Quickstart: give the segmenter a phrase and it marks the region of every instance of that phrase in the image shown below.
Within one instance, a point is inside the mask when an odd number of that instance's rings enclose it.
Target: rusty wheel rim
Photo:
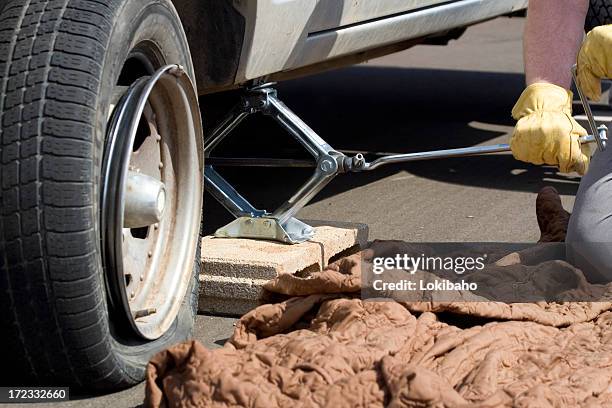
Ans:
[[[105,188],[102,202],[105,231],[103,239],[105,260],[109,267],[108,280],[113,306],[126,317],[131,327],[141,336],[147,339],[157,339],[167,332],[176,318],[193,274],[193,270],[201,217],[202,187],[201,125],[194,88],[183,70],[175,66],[167,66],[148,78],[142,78],[129,88],[118,104],[112,118],[103,174],[105,182],[111,187]],[[163,212],[159,219],[147,225],[126,225],[133,217],[134,208],[125,205],[144,194],[139,184],[129,184],[128,181],[134,174],[163,185]]]

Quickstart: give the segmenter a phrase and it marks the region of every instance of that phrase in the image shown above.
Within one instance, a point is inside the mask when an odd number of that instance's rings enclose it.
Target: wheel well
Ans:
[[[234,8],[231,0],[204,1],[200,0],[172,0],[183,24],[190,46],[198,88],[201,94],[206,89],[227,87],[233,85],[239,63],[245,31],[245,18]]]

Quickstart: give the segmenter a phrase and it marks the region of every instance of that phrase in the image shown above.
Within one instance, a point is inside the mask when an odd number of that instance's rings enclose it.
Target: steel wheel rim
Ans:
[[[163,67],[150,77],[139,78],[121,98],[111,119],[108,136],[103,169],[103,184],[101,206],[102,241],[107,283],[113,311],[119,314],[139,336],[152,340],[161,337],[175,321],[191,279],[199,234],[202,198],[202,165],[201,126],[195,90],[186,73],[177,65]],[[125,228],[126,216],[126,200],[139,196],[138,185],[128,192],[128,179],[135,174],[141,174],[163,183],[165,194],[165,209],[159,222],[150,224],[146,229]],[[143,120],[148,133],[143,138]]]

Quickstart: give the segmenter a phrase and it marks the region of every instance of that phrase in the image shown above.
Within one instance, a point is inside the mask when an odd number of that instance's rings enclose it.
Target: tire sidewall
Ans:
[[[153,42],[159,54],[161,65],[170,64],[181,64],[195,85],[195,77],[187,40],[175,9],[168,0],[124,0],[117,13],[105,52],[104,63],[98,96],[98,108],[96,115],[94,158],[95,173],[94,196],[100,198],[101,182],[101,172],[105,141],[114,87],[117,83],[124,64],[130,56],[130,51],[143,41]],[[199,268],[199,244],[198,247],[192,277],[177,318],[168,331],[160,338],[154,341],[145,341],[135,336],[125,336],[124,332],[113,325],[112,312],[109,308],[107,295],[106,306],[107,320],[112,338],[112,348],[126,364],[123,368],[128,376],[142,378],[144,368],[152,355],[178,342],[184,341],[190,337],[196,311]],[[99,220],[100,208],[96,207],[95,217],[96,231],[99,235]],[[102,259],[98,257],[99,268],[102,272]],[[101,274],[100,278],[104,283],[104,278]]]

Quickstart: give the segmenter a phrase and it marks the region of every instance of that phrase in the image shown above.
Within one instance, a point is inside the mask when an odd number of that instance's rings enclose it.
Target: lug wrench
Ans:
[[[452,158],[477,156],[511,151],[510,145],[506,144],[496,144],[498,145],[479,146],[463,148],[441,150],[403,154],[385,156],[370,162],[362,162],[362,164],[353,168],[353,171],[368,171],[373,170],[384,165],[424,160]],[[597,139],[591,135],[586,135],[579,139],[581,144],[594,142]]]

